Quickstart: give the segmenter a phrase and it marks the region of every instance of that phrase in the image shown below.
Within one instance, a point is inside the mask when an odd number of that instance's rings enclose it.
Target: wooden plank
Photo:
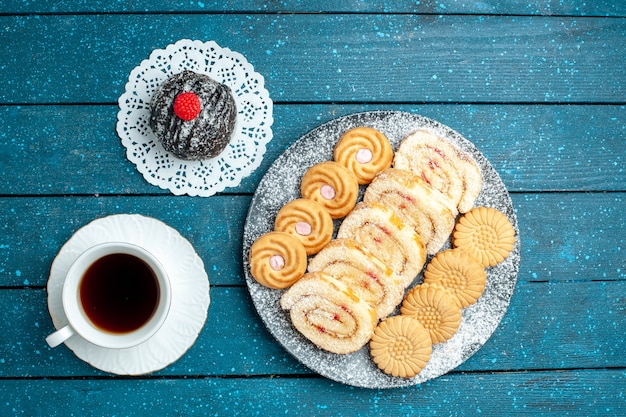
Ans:
[[[555,194],[512,195],[520,226],[522,257],[520,268],[520,279],[533,281],[572,280],[626,280],[626,258],[623,253],[626,246],[626,223],[622,214],[626,209],[626,196],[622,193],[578,194]]]
[[[626,317],[624,313],[626,298],[626,282],[571,281],[543,283],[522,281],[518,284],[507,313],[489,341],[471,358],[459,367],[459,371],[494,370],[580,369],[584,368],[623,367],[626,362]]]
[[[626,281],[537,283],[520,281],[504,319],[489,341],[472,357],[454,372],[480,372],[530,370],[560,370],[590,368],[626,367],[626,317],[624,311]],[[311,373],[286,351],[266,330],[255,309],[246,287],[212,287],[208,320],[195,344],[179,361],[151,376],[170,376],[300,375]],[[106,375],[83,362],[64,346],[51,349],[45,344],[44,338],[54,330],[47,311],[46,294],[43,289],[0,289],[0,315],[11,323],[13,331],[0,340],[0,378],[31,377],[77,377]]]
[[[398,110],[411,112],[435,119],[453,128],[475,143],[499,173],[510,191],[626,191],[626,108],[622,105],[457,105],[451,104],[425,105],[288,105],[276,104],[274,108],[273,140],[269,144],[261,166],[237,188],[227,189],[226,193],[253,193],[261,177],[273,161],[294,141],[310,130],[332,119],[356,112],[378,110]],[[0,195],[141,194],[166,194],[170,193],[148,183],[126,157],[115,130],[118,107],[112,105],[0,106],[0,121]]]
[[[91,103],[114,102],[123,91],[130,71],[154,51],[182,38],[214,39],[220,45],[242,53],[266,79],[268,88],[274,100],[281,102],[471,102],[622,103],[626,92],[626,75],[622,69],[623,57],[626,53],[626,22],[619,18],[589,18],[502,16],[434,15],[325,14],[231,15],[178,14],[156,15],[86,15],[0,16],[0,54],[2,58],[0,96],[3,103]]]
[[[51,263],[64,242],[78,229],[96,218],[118,213],[137,213],[157,218],[172,226],[191,242],[204,262],[212,283],[216,285],[243,285],[241,252],[243,227],[249,206],[251,196],[231,196],[204,198],[143,196],[139,197],[100,197],[0,198],[0,287],[44,286],[47,280]],[[626,209],[626,195],[622,193],[606,193],[592,194],[541,193],[537,194],[512,194],[513,204],[517,212],[521,238],[521,261],[519,279],[525,281],[626,280],[626,260],[623,253],[625,247],[626,223],[621,215]]]
[[[208,319],[196,343],[176,362],[153,376],[183,375],[190,376],[198,375],[231,376],[246,374],[254,375],[281,374],[305,374],[310,372],[279,345],[266,330],[253,307],[247,291],[242,288],[212,287]],[[16,334],[0,339],[0,377],[85,376],[100,376],[107,375],[79,359],[65,346],[52,349],[47,346],[44,338],[54,330],[47,308],[46,293],[44,289],[12,290],[0,290],[0,311],[15,322]]]
[[[51,263],[62,246],[78,229],[97,218],[120,213],[136,213],[160,219],[177,230],[190,241],[203,261],[212,283],[220,285],[237,283],[242,284],[241,268],[242,230],[250,200],[249,196],[233,197],[198,198],[184,197],[146,197],[120,198],[92,197],[70,198],[59,197],[51,198],[0,198],[0,234],[2,240],[0,246],[0,286],[12,285],[21,286],[40,286],[46,284]]]
[[[175,379],[138,380],[10,380],[2,382],[4,390],[0,390],[0,412],[4,415],[54,416],[77,415],[118,415],[151,416],[169,413],[180,415],[248,416],[307,415],[355,416],[372,415],[439,415],[454,416],[477,415],[500,416],[522,415],[561,416],[567,415],[602,416],[620,416],[626,412],[623,392],[626,387],[626,376],[622,370],[609,369],[605,370],[576,370],[556,373],[546,372],[499,373],[493,374],[458,374],[408,389],[378,390],[356,389],[316,378]]]
[[[561,2],[541,0],[528,1],[508,0],[489,0],[478,2],[463,2],[455,0],[429,1],[397,0],[393,2],[377,0],[367,2],[356,0],[320,1],[307,1],[289,0],[278,3],[254,0],[247,0],[230,3],[221,1],[201,1],[203,2],[137,0],[132,2],[120,1],[76,3],[56,2],[51,0],[32,2],[26,2],[19,0],[5,0],[0,6],[0,13],[14,14],[19,13],[115,13],[159,13],[175,11],[180,12],[215,12],[314,13],[318,12],[331,13],[351,13],[355,12],[376,13],[472,14],[499,14],[560,16],[564,15],[581,16],[626,16],[626,6],[618,0],[609,0],[589,2]]]

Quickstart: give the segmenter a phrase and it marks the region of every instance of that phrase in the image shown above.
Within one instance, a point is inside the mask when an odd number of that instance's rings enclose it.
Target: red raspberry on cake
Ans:
[[[160,85],[153,95],[150,102],[150,127],[156,138],[162,145],[164,150],[178,158],[186,160],[202,160],[215,157],[221,153],[231,141],[237,119],[237,107],[231,89],[203,74],[199,74],[189,70],[185,70],[180,73],[172,75]]]
[[[173,107],[174,113],[181,119],[187,121],[193,120],[197,117],[201,110],[201,106],[200,101],[198,97],[195,93],[191,92],[184,92],[176,96]]]

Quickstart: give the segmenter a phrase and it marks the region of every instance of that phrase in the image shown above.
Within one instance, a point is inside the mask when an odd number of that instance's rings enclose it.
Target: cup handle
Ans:
[[[59,345],[64,342],[70,337],[75,334],[74,330],[70,325],[66,325],[55,332],[46,337],[46,341],[51,348],[53,348]]]

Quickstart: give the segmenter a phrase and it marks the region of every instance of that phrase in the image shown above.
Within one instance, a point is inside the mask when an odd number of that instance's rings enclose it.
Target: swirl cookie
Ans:
[[[393,155],[393,149],[387,137],[381,132],[375,129],[368,127],[356,127],[345,132],[337,143],[334,148],[333,156],[334,160],[347,168],[354,173],[357,178],[359,184],[369,184],[377,173],[391,166]]]
[[[328,212],[333,219],[344,217],[355,206],[358,195],[358,181],[354,174],[342,165],[333,161],[325,161],[309,168],[305,173],[301,182],[301,191],[302,197],[315,201],[322,205]]]
[[[455,224],[456,209],[452,211],[444,197],[437,191],[428,186],[421,178],[406,170],[391,168],[379,173],[365,191],[363,201],[367,203],[377,201],[393,209],[395,213],[421,237],[425,244],[427,253],[434,254],[439,251],[449,238]]]
[[[311,255],[318,252],[332,239],[333,229],[333,222],[329,213],[319,204],[314,201],[306,199],[297,199],[289,202],[282,207],[277,214],[275,221],[275,230],[285,232],[296,238],[304,245],[307,255]]]
[[[249,256],[249,262],[252,276],[262,285],[276,289],[282,289],[290,286],[301,278],[306,271],[307,263],[307,257],[305,249],[301,242],[287,233],[279,232],[268,232],[257,239],[251,246]]]
[[[501,212],[493,208],[481,207],[477,207],[464,214],[458,221],[453,233],[453,245],[458,248],[468,253],[480,261],[484,267],[494,266],[501,262],[508,257],[513,249],[515,241],[515,231],[512,225],[506,216]]]
[[[378,325],[370,342],[370,353],[373,360],[382,371],[395,377],[410,378],[416,376],[426,365],[432,353],[432,346],[428,331],[415,318],[400,315],[386,318]]]
[[[323,273],[313,272],[305,275],[281,296],[280,302],[282,309],[289,310],[290,317],[293,325],[304,336],[320,348],[333,353],[344,354],[357,351],[366,344],[371,338],[378,320],[375,309],[361,299],[345,284]]]
[[[482,177],[477,164],[470,155],[457,148],[445,139],[425,130],[419,130],[405,137],[399,146],[394,158],[394,167],[408,170],[419,176],[432,187],[449,198],[453,206],[457,208],[459,212],[464,213],[471,209],[481,190],[482,184]]]
[[[376,309],[379,318],[383,318],[391,314],[397,305],[401,303],[404,295],[404,288],[390,269],[379,260],[367,253],[353,239],[334,239],[309,261],[308,272],[322,272],[335,278],[345,283],[362,299]]]
[[[424,266],[426,255],[425,245],[413,229],[409,227],[389,208],[377,202],[369,203],[359,203],[349,215],[343,221],[338,231],[337,238],[352,238],[370,253],[388,266],[396,275],[401,282],[404,288],[408,287]]]
[[[484,291],[486,284],[486,273],[481,263],[471,256],[464,252],[457,249],[452,249],[440,252],[429,262],[424,272],[424,283],[439,285],[447,289],[456,300],[461,307],[467,307],[477,301]]]
[[[452,337],[457,331],[461,323],[462,315],[462,309],[450,292],[442,287],[432,284],[421,284],[411,289],[405,297],[401,307],[401,314],[413,317],[418,320],[429,333],[433,344],[443,343]]]

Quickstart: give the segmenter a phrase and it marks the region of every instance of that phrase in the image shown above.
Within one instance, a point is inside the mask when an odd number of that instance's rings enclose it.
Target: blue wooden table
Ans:
[[[76,2],[4,0],[0,5],[0,361],[0,415],[186,415],[488,415],[626,415],[626,159],[626,1],[612,0],[559,2],[550,0],[420,1],[332,1],[234,2],[149,0]],[[496,332],[474,356],[450,373],[415,387],[384,390],[354,388],[326,379],[305,368],[275,341],[258,317],[245,284],[241,254],[245,216],[258,182],[276,157],[306,132],[336,117],[366,110],[403,110],[443,122],[474,142],[497,170],[511,194],[519,222],[522,252],[518,283],[509,308]],[[93,219],[117,213],[136,213],[157,218],[175,228],[192,243],[204,262],[212,286],[208,319],[195,344],[183,357],[163,370],[139,377],[116,376],[92,368],[63,346],[51,350],[43,339],[54,329],[47,308],[46,284],[53,258],[75,231]],[[239,185],[209,198],[176,196],[146,182],[127,157],[115,130],[118,101],[131,70],[153,51],[185,38],[212,41],[243,54],[263,77],[274,104],[273,137],[260,167]]]

